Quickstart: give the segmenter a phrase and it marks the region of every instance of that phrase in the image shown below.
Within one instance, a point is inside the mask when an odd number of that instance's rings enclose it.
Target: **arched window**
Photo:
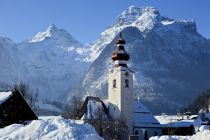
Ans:
[[[135,133],[135,135],[139,135],[138,132],[138,130],[136,130]]]
[[[147,129],[144,134],[144,140],[148,140],[148,136]]]
[[[113,88],[116,88],[116,79],[113,79]]]
[[[125,79],[125,88],[129,88],[129,80],[127,79]]]

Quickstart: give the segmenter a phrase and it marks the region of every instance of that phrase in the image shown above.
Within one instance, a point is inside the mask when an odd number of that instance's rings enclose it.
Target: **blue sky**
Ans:
[[[99,37],[100,33],[104,31],[106,27],[113,23],[116,17],[124,10],[131,5],[134,5],[139,7],[148,6],[153,6],[159,9],[161,15],[172,18],[179,19],[194,19],[197,24],[197,28],[200,33],[207,38],[210,38],[210,0],[0,0],[0,36],[8,37],[17,42],[29,39],[34,36],[37,32],[46,30],[46,29],[50,24],[54,24],[60,28],[66,29],[70,34],[83,43],[89,43],[95,41]]]

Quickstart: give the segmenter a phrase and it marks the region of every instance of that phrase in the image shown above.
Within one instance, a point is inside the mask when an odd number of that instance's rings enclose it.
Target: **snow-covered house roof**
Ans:
[[[161,127],[160,123],[157,120],[151,113],[146,106],[143,105],[139,100],[135,100],[133,103],[133,109],[134,113],[133,114],[133,118],[134,126],[137,127]]]
[[[0,92],[0,105],[9,98],[12,94],[12,92],[10,91],[6,92]]]
[[[12,90],[14,91],[4,92],[0,92],[0,128],[14,123],[20,123],[24,122],[28,120],[34,120],[38,119],[36,115],[25,100],[23,96],[21,94],[19,90]]]
[[[183,116],[183,119],[182,116],[176,115],[162,115],[160,116],[155,116],[155,117],[160,123],[163,127],[191,127],[189,126],[194,125],[194,121],[196,120],[189,118],[186,117],[188,116]],[[193,115],[191,116],[192,118],[196,116],[197,115]]]
[[[210,120],[210,113],[205,113],[205,115],[206,119]]]
[[[209,125],[210,123],[210,113],[200,113],[196,119],[195,121],[197,124],[204,125]]]

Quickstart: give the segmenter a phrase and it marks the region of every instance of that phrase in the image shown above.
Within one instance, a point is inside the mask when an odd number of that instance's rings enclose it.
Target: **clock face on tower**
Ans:
[[[129,72],[125,72],[125,76],[128,77],[129,76]]]

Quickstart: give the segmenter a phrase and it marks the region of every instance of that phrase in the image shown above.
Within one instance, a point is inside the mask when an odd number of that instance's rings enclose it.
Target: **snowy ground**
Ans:
[[[94,128],[90,125],[86,124],[77,123],[73,120],[67,120],[59,116],[54,116],[50,117],[39,117],[39,120],[36,120],[32,121],[26,125],[18,124],[14,124],[1,129],[0,130],[0,140],[103,140],[96,132]]]

